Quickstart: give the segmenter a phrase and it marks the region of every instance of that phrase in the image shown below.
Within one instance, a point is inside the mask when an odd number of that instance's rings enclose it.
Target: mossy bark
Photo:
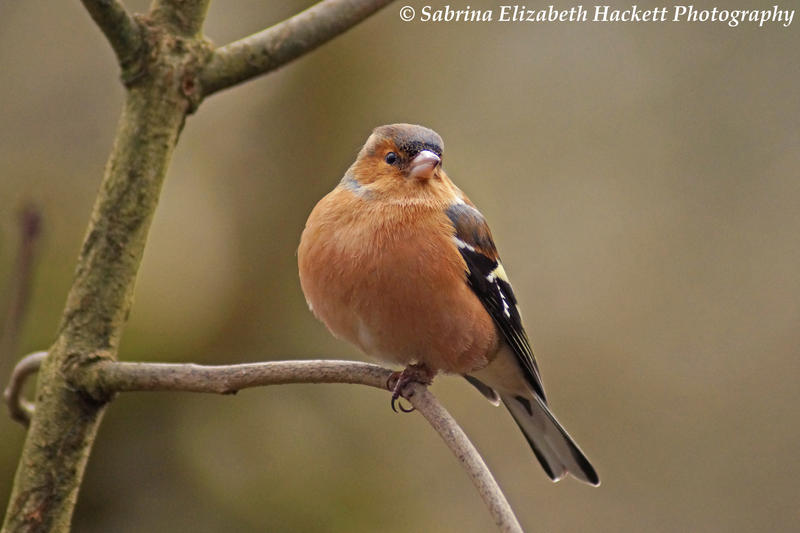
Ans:
[[[56,340],[40,370],[36,395],[36,412],[27,435],[2,531],[6,533],[21,531],[68,531],[84,470],[108,398],[90,397],[69,381],[75,369],[101,358],[115,359],[120,338],[131,307],[135,282],[149,228],[172,153],[187,115],[197,105],[195,74],[208,52],[202,40],[177,35],[170,31],[170,25],[147,19],[140,19],[144,43],[137,74],[129,86],[115,141],[93,210]]]

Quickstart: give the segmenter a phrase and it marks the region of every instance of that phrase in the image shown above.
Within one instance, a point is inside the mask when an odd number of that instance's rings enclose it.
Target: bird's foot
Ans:
[[[401,372],[394,372],[388,377],[386,385],[388,390],[392,391],[391,406],[393,411],[397,412],[399,407],[400,411],[407,413],[413,411],[415,407],[406,408],[400,403],[398,403],[398,399],[402,397],[407,399],[413,396],[413,389],[408,390],[408,386],[413,383],[420,383],[427,386],[431,384],[436,372],[431,370],[423,364],[410,364]]]

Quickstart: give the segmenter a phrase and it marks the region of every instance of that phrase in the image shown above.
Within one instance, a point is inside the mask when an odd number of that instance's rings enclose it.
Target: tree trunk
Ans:
[[[69,382],[70,370],[100,358],[115,359],[121,334],[131,306],[135,282],[149,229],[169,162],[187,114],[196,104],[196,67],[208,53],[202,41],[167,30],[170,24],[142,19],[143,45],[140,61],[124,77],[131,79],[116,136],[80,254],[73,282],[56,339],[40,371],[36,396],[36,412],[27,435],[2,531],[68,531],[79,488],[91,448],[108,398],[91,398]]]

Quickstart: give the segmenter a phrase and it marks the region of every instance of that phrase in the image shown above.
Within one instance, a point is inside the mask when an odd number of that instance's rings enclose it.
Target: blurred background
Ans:
[[[529,531],[790,531],[800,522],[800,415],[800,237],[800,37],[797,16],[791,27],[717,24],[429,24],[401,22],[397,11],[411,0],[395,4],[319,50],[271,75],[212,97],[188,121],[168,175],[153,226],[120,356],[126,360],[222,363],[317,357],[361,359],[354,348],[333,339],[308,311],[297,280],[295,252],[306,217],[318,199],[335,185],[374,126],[398,121],[426,124],[445,138],[445,168],[487,216],[523,309],[553,409],[593,461],[604,484],[595,490],[570,479],[554,485],[547,479],[508,414],[491,406],[460,378],[440,378],[432,388],[478,446]],[[106,412],[73,520],[75,532],[194,531],[491,532],[492,521],[456,460],[420,416],[392,414],[387,393],[352,385],[292,385],[244,391],[233,397],[174,394],[124,394]],[[28,201],[40,206],[44,217],[29,313],[21,340],[20,353],[47,348],[53,339],[124,96],[111,50],[79,2],[1,2],[0,18],[0,302],[6,302],[18,244],[17,211]],[[308,6],[311,2],[242,0],[211,3],[205,33],[219,45],[262,29]],[[4,512],[25,432],[4,414],[0,418],[0,509]],[[747,0],[720,8],[770,8],[774,3]],[[3,387],[15,360],[6,357],[0,364]],[[145,0],[126,2],[133,11],[147,10]],[[493,4],[474,0],[473,9]]]

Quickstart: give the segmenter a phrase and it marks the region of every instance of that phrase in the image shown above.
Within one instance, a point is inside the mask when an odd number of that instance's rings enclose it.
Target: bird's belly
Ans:
[[[466,373],[486,366],[497,350],[498,336],[494,323],[466,282],[464,264],[460,262],[458,253],[442,253],[442,246],[456,246],[445,239],[421,241],[397,235],[377,247],[359,247],[317,250],[318,257],[312,258],[315,265],[329,265],[325,276],[301,276],[305,293],[314,312],[334,335],[355,344],[370,357],[396,364],[424,363],[433,370],[455,373]]]

